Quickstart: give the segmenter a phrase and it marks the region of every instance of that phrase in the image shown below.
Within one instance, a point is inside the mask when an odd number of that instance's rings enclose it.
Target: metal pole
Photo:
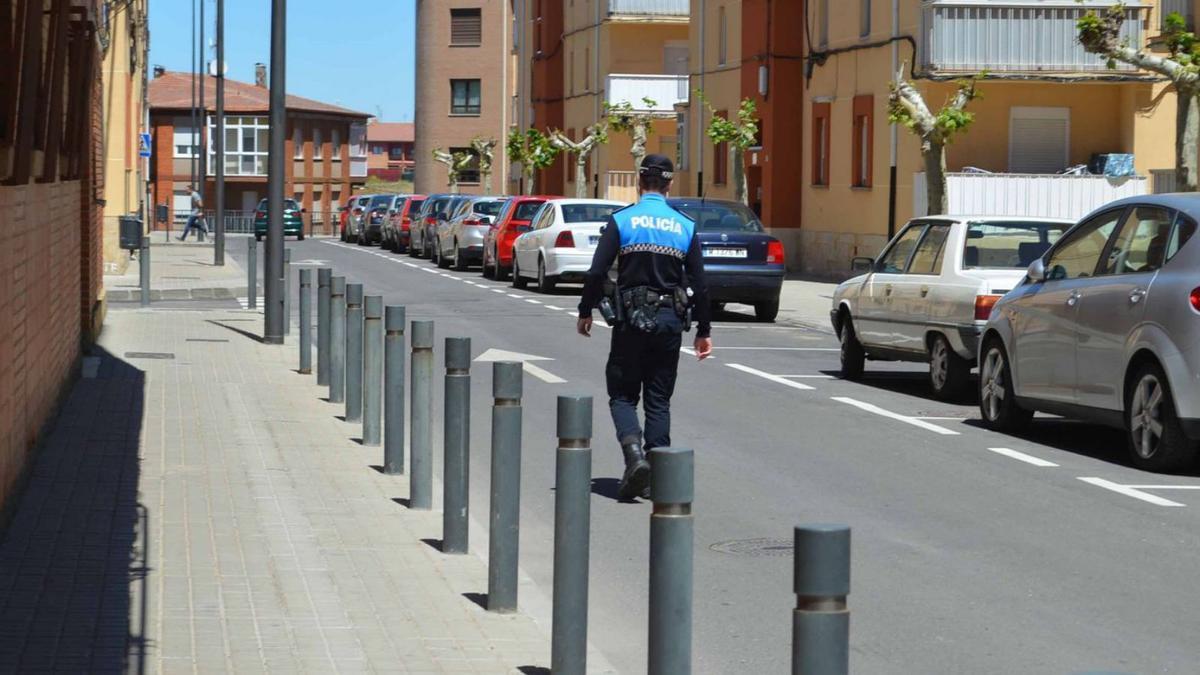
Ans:
[[[141,245],[139,255],[140,304],[144,307],[149,305],[151,301],[150,294],[150,274],[151,270],[150,251],[150,239],[148,235],[141,238]]]
[[[345,342],[345,422],[361,423],[362,415],[363,342],[363,286],[360,282],[346,285]]]
[[[849,672],[849,614],[847,599],[850,589],[850,527],[831,523],[794,527],[794,592],[798,599],[793,616],[792,675],[843,675]]]
[[[286,0],[272,0],[271,30],[270,115],[268,168],[268,223],[265,254],[266,303],[264,321],[264,342],[271,344],[282,344],[285,331],[284,324],[282,290],[284,236],[283,219],[285,180],[285,157],[286,119],[285,96],[286,85],[285,72]]]
[[[328,401],[332,403],[341,403],[345,400],[346,358],[346,288],[345,277],[334,275],[331,279],[330,296],[330,335],[329,390]]]
[[[691,509],[694,492],[694,454],[691,449],[673,448],[654,448],[650,453],[653,509],[650,520],[648,675],[686,675],[691,672],[693,571],[693,538],[694,520]]]
[[[291,250],[286,248],[284,249],[284,260],[282,280],[282,292],[284,304],[283,315],[284,336],[290,334],[290,314],[291,306],[290,283],[290,272]]]
[[[518,362],[494,362],[493,369],[492,450],[491,459],[489,553],[487,609],[496,612],[513,612],[517,610],[518,579],[520,480],[521,476],[522,396],[522,364]]]
[[[327,386],[329,382],[330,340],[330,287],[332,275],[332,268],[320,268],[317,272],[318,283],[317,320],[317,384]]]
[[[385,357],[384,424],[384,473],[390,475],[403,474],[405,467],[405,426],[404,413],[405,391],[405,331],[406,311],[404,306],[387,306],[385,310]]]
[[[197,136],[199,132],[197,121],[197,46],[196,32],[197,26],[197,0],[192,0],[191,15],[192,24],[191,47],[191,75],[190,88],[191,98],[190,119],[192,135],[189,139],[189,180],[193,189],[197,187]],[[191,209],[189,201],[189,216]],[[185,235],[187,230],[185,225]]]
[[[551,670],[556,675],[583,675],[586,671],[590,518],[592,409],[592,398],[588,396],[559,396],[557,400],[557,433],[559,441],[556,457],[556,468]]]
[[[466,554],[468,549],[470,386],[471,338],[459,337],[447,337],[445,341],[445,368],[444,399],[443,532],[442,553]]]
[[[253,310],[257,308],[257,263],[258,259],[257,244],[257,240],[252,234],[248,239],[248,279],[247,294],[248,308]]]
[[[383,296],[366,296],[364,303],[364,340],[363,353],[364,359],[363,382],[363,412],[362,435],[364,446],[376,447],[381,444],[382,428],[383,348],[384,333],[383,316]]]
[[[198,111],[199,124],[197,129],[198,135],[199,154],[197,158],[198,174],[198,191],[203,200],[207,198],[206,189],[207,156],[206,149],[207,122],[206,117],[205,86],[207,75],[207,66],[206,62],[207,48],[205,37],[205,7],[208,0],[200,0],[199,7],[200,12],[199,31],[199,53],[198,60],[200,72],[198,91],[199,100]],[[201,223],[204,226],[197,230],[197,241],[205,241],[205,230],[208,224],[204,218],[205,207],[201,207]]]
[[[299,373],[304,374],[310,374],[312,370],[312,343],[311,334],[312,323],[311,308],[311,286],[312,270],[308,268],[299,270],[299,311],[300,315],[299,340],[300,357],[299,362]]]
[[[222,267],[225,263],[225,190],[224,143],[225,139],[224,98],[225,79],[224,74],[224,0],[216,0],[216,100],[215,104],[216,128],[214,143],[216,191],[215,197],[216,219],[214,234],[214,264]]]
[[[411,390],[410,414],[411,430],[410,450],[411,454],[410,509],[428,510],[432,509],[432,423],[434,322],[430,320],[412,321]]]

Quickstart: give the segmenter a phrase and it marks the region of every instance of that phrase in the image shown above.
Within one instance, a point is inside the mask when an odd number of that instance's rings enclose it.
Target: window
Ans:
[[[1046,266],[1048,280],[1076,279],[1093,276],[1108,240],[1120,221],[1125,209],[1118,208],[1101,214],[1082,224],[1070,233],[1052,252]]]
[[[732,202],[708,201],[695,200],[682,203],[675,207],[695,223],[697,231],[712,232],[747,232],[760,233],[764,231],[761,223],[750,209],[738,203]]]
[[[480,102],[481,94],[480,89],[481,85],[479,79],[451,79],[451,114],[460,115],[479,115],[481,106]]]
[[[224,168],[226,175],[242,175],[265,176],[267,172],[267,160],[269,140],[269,129],[268,118],[247,116],[243,117],[226,116],[224,147]],[[209,170],[212,171],[216,161],[215,149],[210,146],[208,150],[208,158]],[[216,119],[209,119],[209,135],[215,134]]]
[[[362,123],[352,123],[350,126],[349,141],[349,156],[352,158],[357,158],[365,157],[366,125]]]
[[[482,34],[481,8],[456,8],[450,10],[451,16],[451,28],[450,45],[455,46],[480,46]]]
[[[575,183],[575,169],[574,160],[561,162],[566,170],[566,183]],[[575,132],[574,128],[569,128],[566,133],[567,138],[573,141],[575,140]]]
[[[908,265],[908,261],[916,246],[918,240],[925,228],[925,223],[915,223],[908,226],[897,238],[880,259],[877,271],[884,273],[903,274]]]
[[[199,152],[199,142],[197,130],[188,123],[180,124],[177,122],[174,127],[174,157],[179,158],[189,158],[198,156]]]
[[[950,224],[930,224],[917,247],[907,270],[907,274],[935,275],[940,274],[944,253],[945,243],[950,230]]]
[[[718,65],[725,65],[727,61],[727,25],[726,8],[722,5],[718,10]]]
[[[1035,107],[1013,106],[1010,111],[1009,146],[1009,171],[1015,173],[1056,173],[1069,165],[1069,108]]]
[[[293,127],[293,136],[292,141],[294,150],[293,155],[294,159],[303,159],[304,154],[302,129],[298,126]]]
[[[864,38],[869,37],[871,32],[871,0],[860,0],[860,30],[859,35]]]
[[[563,204],[561,207],[564,223],[603,223],[614,212],[624,207],[615,205],[593,204]]]
[[[398,161],[405,159],[404,154],[404,149],[403,145],[395,144],[388,149],[388,153],[389,159]]]
[[[571,51],[569,55],[569,95],[575,95],[575,52]]]
[[[1166,255],[1166,260],[1170,261],[1179,250],[1185,245],[1195,232],[1197,227],[1195,222],[1183,215],[1178,215],[1175,226],[1171,239],[1168,244]]]
[[[713,181],[714,185],[723,185],[727,183],[728,177],[728,142],[722,142],[714,146],[713,163]],[[728,119],[728,110],[715,111],[715,116],[722,119]]]
[[[453,147],[449,149],[450,154],[461,153],[472,155],[472,161],[465,169],[460,172],[458,179],[460,184],[478,184],[480,179],[478,155],[469,147]]]
[[[829,0],[820,0],[817,4],[818,8],[818,48],[822,50],[828,48],[829,36]]]
[[[587,92],[591,90],[591,82],[590,78],[591,72],[591,61],[590,46],[585,48],[584,77],[584,91]]]
[[[863,95],[854,97],[853,101],[852,152],[852,170],[853,186],[868,188],[872,186],[873,164],[873,95]]]
[[[1165,208],[1150,206],[1135,206],[1129,213],[1101,265],[1100,274],[1127,274],[1152,272],[1160,268],[1164,262],[1171,233],[1173,214]]]
[[[964,247],[962,265],[964,269],[1026,269],[1033,261],[1042,257],[1070,226],[1061,222],[1013,221],[973,221],[968,226]]]
[[[335,128],[331,130],[331,154],[334,161],[340,160],[341,156],[341,148],[340,129]]]
[[[384,145],[377,143],[371,145],[370,151],[372,155],[380,155],[384,154]]]
[[[829,186],[829,172],[830,112],[831,104],[827,102],[813,103],[812,152],[812,184],[816,186]]]
[[[312,131],[313,157],[318,159],[323,157],[323,135],[321,129],[315,127]]]
[[[676,159],[675,164],[678,171],[686,171],[688,167],[689,132],[688,125],[688,111],[679,111],[676,116],[676,137],[678,140],[676,147]]]

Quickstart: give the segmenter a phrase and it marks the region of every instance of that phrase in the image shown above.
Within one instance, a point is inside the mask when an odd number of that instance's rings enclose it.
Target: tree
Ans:
[[[735,172],[735,197],[744,205],[748,205],[748,189],[744,164],[745,151],[758,143],[759,119],[757,115],[756,103],[750,98],[745,98],[740,102],[736,122],[719,115],[702,91],[697,90],[698,99],[708,108],[710,116],[706,134],[714,145],[718,146],[722,143],[727,143],[730,156],[730,162]]]
[[[484,138],[477,136],[470,141],[470,146],[478,158],[478,163],[480,176],[485,186],[485,194],[492,195],[492,187],[491,178],[494,155],[493,150],[498,142],[495,138]]]
[[[1118,61],[1164,76],[1173,84],[1177,95],[1176,134],[1176,188],[1181,191],[1197,191],[1198,140],[1200,136],[1200,112],[1197,99],[1200,94],[1200,44],[1195,33],[1186,30],[1186,22],[1180,14],[1173,12],[1167,16],[1162,36],[1168,51],[1168,56],[1159,56],[1143,50],[1141,45],[1134,47],[1119,38],[1126,11],[1123,3],[1104,8],[1103,13],[1089,12],[1077,21],[1078,39],[1085,50],[1106,58],[1108,67],[1115,68]]]
[[[601,144],[608,143],[608,123],[606,119],[587,127],[583,138],[577,142],[572,140],[559,130],[552,130],[550,134],[550,142],[561,151],[575,154],[576,174],[576,198],[587,198],[588,179],[586,171],[586,162],[591,153]]]
[[[545,169],[552,165],[559,152],[558,148],[551,143],[548,137],[536,128],[530,128],[523,132],[517,129],[510,130],[506,144],[506,153],[510,162],[520,163],[523,176],[526,194],[535,194],[534,184],[537,171]]]
[[[972,78],[958,81],[956,91],[936,114],[929,109],[922,96],[911,83],[903,79],[901,68],[890,86],[888,117],[890,123],[904,125],[920,139],[922,157],[925,165],[927,204],[927,215],[945,214],[948,209],[945,169],[945,146],[952,142],[955,135],[967,129],[974,119],[974,115],[964,109],[970,102],[980,97],[976,87],[977,81],[987,73],[982,73]]]
[[[649,135],[653,133],[653,122],[658,116],[651,112],[657,106],[657,102],[647,97],[643,97],[642,101],[645,106],[643,110],[635,110],[628,101],[624,101],[617,105],[611,106],[605,103],[605,113],[608,125],[611,130],[617,132],[626,132],[630,134],[632,141],[630,152],[633,159],[635,173],[640,167],[642,162],[646,155],[646,145]]]
[[[451,192],[455,194],[459,192],[458,184],[462,172],[466,170],[475,159],[473,154],[465,152],[447,152],[438,147],[433,149],[432,154],[434,160],[447,165],[447,179]]]

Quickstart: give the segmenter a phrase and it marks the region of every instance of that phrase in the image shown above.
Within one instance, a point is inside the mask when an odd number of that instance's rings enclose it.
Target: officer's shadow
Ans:
[[[620,479],[608,477],[606,478],[593,478],[591,484],[591,492],[596,495],[604,497],[620,503],[640,503],[642,500],[636,498],[632,499],[622,499],[619,495],[619,491]]]

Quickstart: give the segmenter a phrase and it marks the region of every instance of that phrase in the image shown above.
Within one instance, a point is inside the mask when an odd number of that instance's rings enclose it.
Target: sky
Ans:
[[[415,0],[287,0],[287,92],[374,115],[385,121],[413,121],[413,83]],[[205,2],[206,43],[214,44],[216,0],[150,0],[150,63],[175,71],[192,71],[192,7]],[[269,64],[270,58],[270,0],[225,0],[225,56],[227,78],[253,83],[255,62]],[[215,59],[215,48],[209,48],[208,59]]]

